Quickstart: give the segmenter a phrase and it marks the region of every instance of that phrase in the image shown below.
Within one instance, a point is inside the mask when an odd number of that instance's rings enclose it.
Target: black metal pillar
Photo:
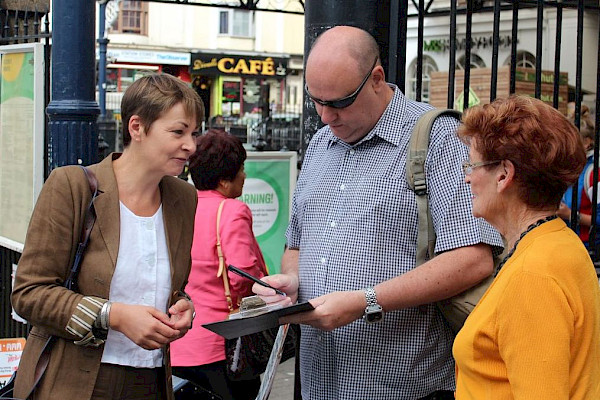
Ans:
[[[320,34],[331,27],[342,25],[356,26],[370,32],[377,40],[381,50],[382,62],[387,73],[389,54],[388,56],[390,5],[390,0],[379,1],[375,0],[319,0],[319,1],[305,1],[305,59],[305,63],[313,43]],[[322,125],[313,103],[304,92],[303,109],[303,123],[302,148],[305,149],[312,136]]]
[[[49,171],[56,167],[71,164],[81,164],[88,165],[97,161],[98,143],[96,119],[100,111],[95,98],[95,2],[76,0],[52,0],[52,13],[53,23],[51,100],[46,110],[49,118],[48,167]]]
[[[98,159],[103,159],[105,155],[106,150],[114,151],[115,147],[116,123],[112,117],[107,116],[106,103],[106,83],[107,47],[109,40],[106,36],[105,32],[106,18],[106,7],[109,0],[99,0],[99,14],[98,18],[99,22],[98,39],[97,38],[99,52],[98,65],[98,101],[100,109],[100,115],[98,119]],[[106,142],[105,137],[111,139],[112,145]]]
[[[106,115],[106,61],[107,47],[109,40],[106,36],[105,32],[106,18],[106,6],[109,0],[99,0],[99,23],[98,40],[97,38],[99,52],[98,69],[98,100],[100,108],[100,118],[104,118]]]

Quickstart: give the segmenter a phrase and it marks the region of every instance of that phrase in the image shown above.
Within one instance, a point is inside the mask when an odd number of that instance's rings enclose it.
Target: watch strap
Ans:
[[[367,307],[371,306],[378,305],[377,300],[377,298],[375,290],[373,287],[369,287],[364,289],[367,305]]]

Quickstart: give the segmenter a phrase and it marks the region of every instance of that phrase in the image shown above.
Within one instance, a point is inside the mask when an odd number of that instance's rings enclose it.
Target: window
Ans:
[[[516,66],[518,67],[535,68],[536,64],[536,60],[535,56],[527,51],[518,51],[516,57]],[[510,65],[511,61],[510,55],[505,61],[505,65]]]
[[[220,11],[219,16],[220,14],[219,21],[220,21],[219,26],[219,34],[228,34],[229,32],[229,12],[227,11]]]
[[[481,57],[476,54],[472,53],[471,52],[470,59],[470,68],[485,68],[485,63]],[[455,69],[460,70],[464,70],[465,62],[466,62],[465,57],[463,54],[458,60],[457,60]]]
[[[429,103],[430,97],[430,74],[439,70],[433,58],[429,56],[423,55],[422,76],[422,84],[421,101]],[[408,74],[409,80],[407,88],[407,96],[413,100],[417,98],[417,59],[414,59],[409,68],[409,72]]]
[[[117,17],[111,27],[111,31],[115,33],[131,33],[143,35],[147,35],[148,31],[147,30],[148,14],[147,3],[143,1],[122,0],[119,4],[119,12]]]
[[[219,34],[242,37],[254,37],[253,26],[253,12],[245,10],[230,9],[232,10],[223,10],[219,12]]]

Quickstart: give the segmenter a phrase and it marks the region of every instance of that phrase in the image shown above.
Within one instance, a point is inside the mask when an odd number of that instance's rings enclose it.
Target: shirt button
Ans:
[[[349,151],[350,155],[354,155],[355,154],[355,150],[353,149]]]
[[[340,190],[343,190],[341,191],[345,190],[346,186],[345,188],[345,184],[341,184],[340,186]]]
[[[336,222],[334,221],[333,220],[330,224],[331,227],[336,227]]]
[[[327,261],[327,259],[323,257],[320,259],[321,264],[325,264]]]
[[[151,221],[147,221],[146,224],[146,229],[151,230],[153,229],[153,222]]]

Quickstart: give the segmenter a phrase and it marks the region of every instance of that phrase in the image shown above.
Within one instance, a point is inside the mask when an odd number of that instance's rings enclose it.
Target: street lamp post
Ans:
[[[105,152],[110,146],[105,140],[105,133],[109,130],[114,128],[114,122],[106,116],[106,81],[107,47],[109,40],[106,36],[105,32],[106,26],[106,9],[107,3],[111,0],[99,0],[99,30],[97,42],[99,51],[98,70],[98,99],[100,110],[100,115],[98,121],[99,128],[98,135],[98,152],[99,158],[104,158]]]
[[[97,117],[100,111],[95,98],[95,47],[94,42],[95,2],[76,0],[52,0],[52,69],[51,100],[46,110],[49,120],[48,167],[49,171],[59,166],[71,164],[89,165],[97,161],[98,152]]]
[[[110,40],[105,36],[106,16],[106,7],[109,0],[99,0],[99,32],[97,41],[99,46],[98,82],[99,103],[100,109],[100,117],[103,118],[106,116],[106,62],[107,46]]]

